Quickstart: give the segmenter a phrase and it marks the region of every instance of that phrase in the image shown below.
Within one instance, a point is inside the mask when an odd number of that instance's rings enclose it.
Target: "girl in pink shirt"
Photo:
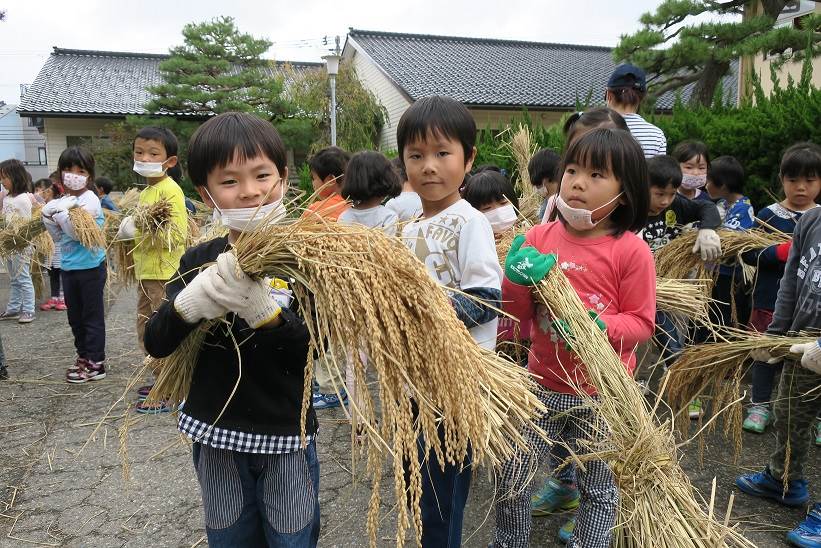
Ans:
[[[544,307],[535,303],[531,288],[547,275],[553,266],[560,267],[587,307],[591,310],[630,373],[635,367],[634,347],[652,337],[655,313],[655,269],[652,255],[646,244],[633,233],[644,225],[648,208],[647,170],[642,150],[627,131],[607,128],[594,130],[570,143],[561,168],[562,180],[556,203],[559,220],[536,226],[515,240],[506,259],[502,298],[504,309],[522,321],[533,321],[532,342],[528,365],[543,388],[539,396],[549,411],[537,422],[552,440],[567,444],[574,452],[585,453],[579,441],[596,437],[590,425],[597,423],[594,411],[577,392],[577,387],[593,396],[596,390],[586,380],[585,366],[567,345],[572,343],[572,334],[562,331]],[[593,460],[577,471],[575,484],[557,486],[566,498],[580,500],[578,515],[561,529],[570,546],[609,547],[619,494],[607,463]],[[533,456],[542,461],[551,451],[545,442],[531,433],[532,454],[520,453],[502,468],[502,492],[506,494],[496,505],[495,545],[510,548],[528,546],[532,523],[531,510]]]

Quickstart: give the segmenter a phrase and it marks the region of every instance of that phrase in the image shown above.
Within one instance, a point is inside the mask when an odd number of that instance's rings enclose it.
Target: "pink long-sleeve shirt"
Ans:
[[[594,238],[580,238],[568,233],[562,222],[557,221],[535,226],[527,232],[525,246],[532,246],[542,253],[556,253],[560,266],[586,307],[598,313],[607,326],[606,334],[630,374],[636,366],[635,347],[651,337],[654,327],[656,304],[655,286],[656,282],[654,261],[648,246],[633,233],[625,233],[618,237],[608,235]],[[529,370],[540,377],[539,382],[550,390],[561,393],[575,394],[574,383],[590,394],[595,394],[595,388],[587,382],[584,366],[575,354],[566,350],[564,342],[551,327],[552,319],[544,306],[536,304],[529,287],[515,284],[505,277],[502,286],[503,309],[523,322],[532,320],[532,342],[528,363]]]

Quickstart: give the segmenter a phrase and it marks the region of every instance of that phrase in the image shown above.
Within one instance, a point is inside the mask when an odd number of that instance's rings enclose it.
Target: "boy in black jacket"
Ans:
[[[153,357],[166,357],[204,320],[227,317],[210,330],[198,356],[188,396],[179,414],[178,429],[193,440],[193,460],[201,488],[209,546],[316,546],[319,530],[319,467],[315,444],[317,421],[313,408],[308,409],[305,446],[300,438],[300,419],[309,334],[281,281],[252,280],[239,270],[230,246],[243,231],[285,216],[282,200],[287,173],[286,150],[273,125],[249,114],[224,113],[203,124],[191,137],[188,154],[189,175],[205,203],[215,208],[230,232],[228,237],[218,238],[189,249],[181,259],[177,275],[167,284],[167,300],[146,324],[145,347]]]

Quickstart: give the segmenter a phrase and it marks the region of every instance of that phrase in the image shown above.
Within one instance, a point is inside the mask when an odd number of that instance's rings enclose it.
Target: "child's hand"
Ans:
[[[512,282],[518,285],[530,286],[535,285],[543,279],[556,264],[556,254],[544,254],[532,247],[521,247],[525,240],[525,235],[518,235],[513,241],[505,261],[505,275]]]
[[[173,304],[174,308],[182,319],[187,323],[194,324],[202,320],[208,320],[222,317],[229,311],[214,300],[209,296],[209,290],[213,285],[213,279],[217,277],[216,265],[212,265],[200,272],[176,297]]]
[[[721,244],[720,239],[716,231],[711,229],[699,229],[696,241],[692,251],[700,254],[702,261],[715,261],[721,256]]]
[[[790,348],[790,353],[801,355],[801,365],[817,374],[821,375],[821,348],[818,341],[813,341],[815,342],[793,345]]]
[[[574,342],[575,338],[569,326],[566,321],[562,319],[558,319],[553,321],[551,325],[556,333],[558,334],[565,343],[565,349],[569,352],[573,351],[572,344]],[[596,312],[592,310],[588,310],[588,314],[602,332],[606,331],[607,326],[603,320],[601,320]]]
[[[277,318],[281,312],[281,308],[271,295],[270,281],[252,279],[239,269],[236,257],[233,253],[221,253],[216,260],[217,276],[214,277],[212,286],[205,289],[213,300],[246,321],[254,329],[261,327]]]
[[[116,234],[115,240],[133,240],[136,236],[136,229],[135,222],[132,216],[126,216],[121,222],[119,226],[117,236]]]

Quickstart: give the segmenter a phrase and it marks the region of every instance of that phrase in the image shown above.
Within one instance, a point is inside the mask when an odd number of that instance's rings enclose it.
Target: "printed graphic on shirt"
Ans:
[[[550,334],[550,339],[552,343],[558,343],[563,341],[553,325],[554,319],[545,306],[541,304],[537,304],[535,310],[536,324],[539,330],[546,334]],[[607,308],[608,304],[603,301],[603,295],[598,293],[585,293],[577,291],[580,298],[585,305],[587,309],[592,310],[598,313],[602,313]],[[559,265],[563,272],[576,271],[583,272],[587,270],[583,265],[567,261],[563,261]]]
[[[460,214],[445,214],[438,223],[429,223],[421,227],[417,231],[414,251],[416,255],[423,263],[428,271],[433,274],[439,283],[448,287],[459,287],[458,264],[458,258],[459,230],[468,220]],[[432,247],[428,242],[441,244],[441,248],[437,249]]]
[[[681,233],[683,227],[677,225],[677,216],[674,210],[668,210],[663,217],[655,220],[650,220],[640,234],[653,252],[657,251],[669,243]]]
[[[719,210],[723,209],[726,211],[723,222],[723,227],[733,230],[745,230],[751,228],[754,223],[754,211],[747,197],[743,197],[731,205],[725,200],[719,200],[718,204]]]
[[[797,290],[797,294],[803,297],[796,300],[796,306],[801,313],[808,315],[815,315],[821,312],[821,261],[818,260],[821,255],[821,243],[817,243],[801,256],[796,274],[799,280]],[[808,284],[809,293],[801,289],[801,284]]]

